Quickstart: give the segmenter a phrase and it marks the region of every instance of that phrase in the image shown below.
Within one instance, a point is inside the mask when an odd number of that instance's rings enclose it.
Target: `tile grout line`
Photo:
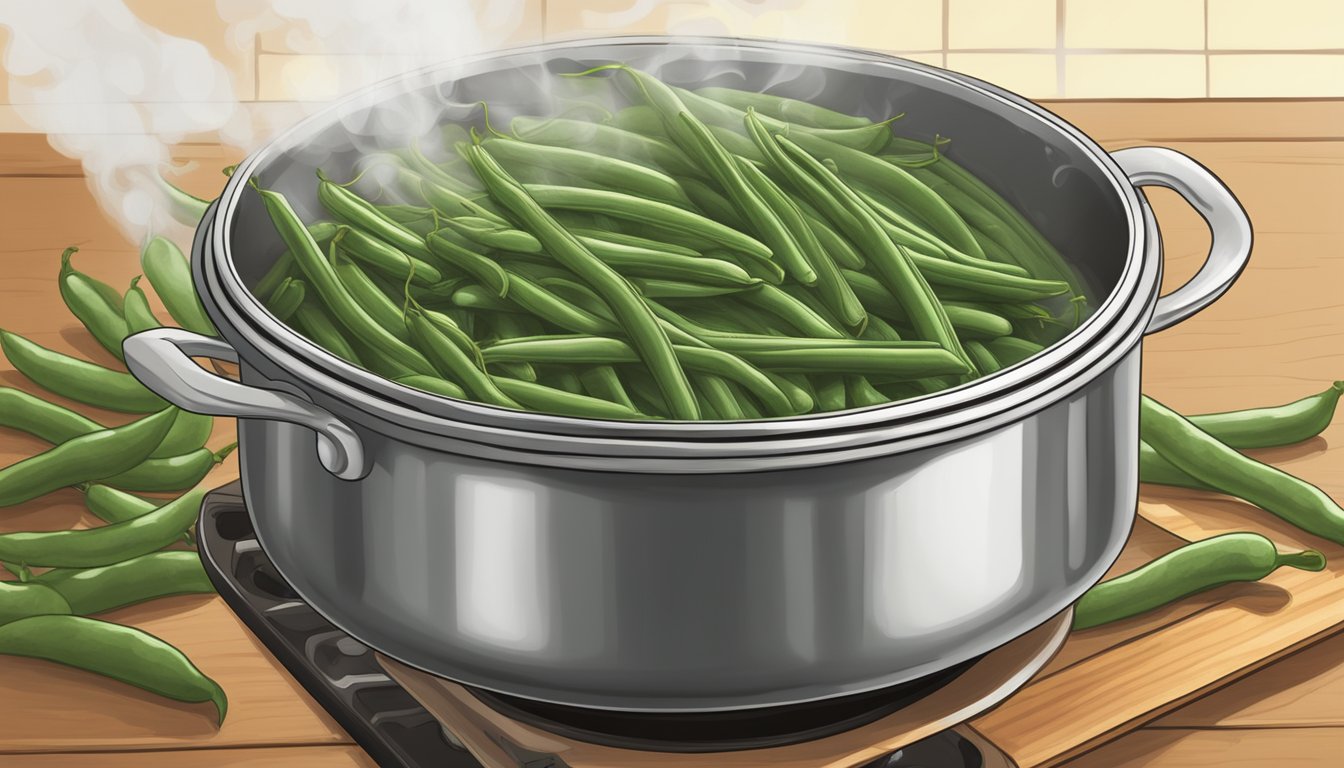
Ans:
[[[942,16],[942,34],[941,36],[942,48],[941,54],[942,66],[945,70],[948,66],[950,45],[950,0],[942,0],[941,12]]]
[[[1203,0],[1203,31],[1205,78],[1205,98],[1211,97],[1211,59],[1209,53],[1209,0]]]

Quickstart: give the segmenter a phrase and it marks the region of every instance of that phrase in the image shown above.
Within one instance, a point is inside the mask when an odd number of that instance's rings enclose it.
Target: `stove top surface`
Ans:
[[[505,768],[476,758],[457,737],[452,722],[442,723],[384,670],[372,650],[330,624],[295,593],[270,563],[255,537],[237,482],[211,492],[203,503],[198,528],[199,546],[207,571],[222,597],[285,667],[382,767],[400,768]],[[824,702],[731,713],[669,715],[586,710],[538,702],[477,689],[464,689],[499,715],[568,739],[600,745],[657,752],[698,752],[744,750],[802,742],[856,728],[898,710],[960,675],[973,661],[935,675],[892,688]],[[860,768],[979,768],[987,765],[981,747],[954,729],[928,737],[868,763]],[[540,753],[496,737],[508,759],[521,768],[572,768],[560,755]]]

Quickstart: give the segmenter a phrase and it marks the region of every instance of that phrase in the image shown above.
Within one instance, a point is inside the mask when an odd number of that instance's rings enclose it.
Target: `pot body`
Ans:
[[[1250,251],[1249,225],[1232,195],[1204,168],[1172,151],[1137,147],[1111,157],[1071,126],[1028,102],[978,81],[887,57],[811,46],[714,40],[633,39],[548,45],[420,73],[358,95],[331,115],[316,117],[242,163],[198,232],[193,257],[195,286],[223,341],[160,328],[126,340],[126,364],[148,387],[190,411],[239,416],[240,459],[247,502],[262,547],[300,595],[341,629],[397,660],[470,685],[573,706],[650,711],[708,711],[784,705],[878,689],[950,667],[1014,639],[1068,607],[1109,568],[1128,534],[1136,506],[1140,345],[1144,332],[1174,323],[1215,299],[1235,278]],[[1068,337],[1019,365],[935,395],[882,406],[799,418],[729,422],[603,422],[513,411],[440,398],[386,381],[329,355],[270,316],[248,289],[283,250],[248,182],[284,191],[304,216],[316,216],[312,170],[350,165],[371,141],[356,130],[388,116],[406,117],[427,92],[463,103],[504,95],[533,110],[540,70],[576,71],[609,60],[633,61],[689,85],[728,75],[762,89],[787,76],[804,92],[878,118],[908,108],[912,128],[957,125],[964,166],[996,188],[1066,254],[1096,301],[1096,312]],[[1175,187],[1209,220],[1215,239],[1208,263],[1190,284],[1159,300],[1161,238],[1136,185]],[[241,384],[202,371],[189,355],[239,359]]]
[[[354,483],[336,479],[319,463],[311,430],[278,421],[244,420],[238,425],[244,489],[258,536],[271,560],[299,593],[340,628],[401,661],[470,685],[570,705],[625,709],[698,710],[783,704],[859,692],[912,679],[982,654],[1031,629],[1069,605],[1109,567],[1129,533],[1137,499],[1138,347],[1077,392],[1004,428],[936,447],[809,469],[701,475],[614,473],[523,465],[429,448],[371,431],[360,431],[372,469]]]

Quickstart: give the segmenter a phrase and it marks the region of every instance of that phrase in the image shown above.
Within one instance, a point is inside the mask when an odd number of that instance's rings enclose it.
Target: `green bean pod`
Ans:
[[[123,358],[121,344],[127,334],[127,325],[123,312],[123,298],[110,286],[74,269],[71,263],[71,257],[79,248],[69,246],[62,255],[59,277],[59,290],[65,304],[101,346],[119,360]]]
[[[124,521],[95,528],[36,532],[19,532],[0,534],[0,560],[24,563],[31,566],[82,568],[106,566],[158,550],[178,540],[195,522],[201,501],[208,489],[199,486],[148,513]]]
[[[149,239],[141,251],[140,261],[143,272],[173,319],[183,328],[202,335],[215,336],[216,332],[197,296],[193,283],[188,260],[172,241],[157,236]]]
[[[167,199],[169,203],[168,209],[173,219],[185,226],[196,228],[208,209],[209,201],[199,198],[184,191],[157,174],[154,177],[160,189]]]
[[[968,354],[981,372],[986,375],[999,371],[1002,367],[995,356],[979,340],[964,340],[964,345]]]
[[[227,699],[222,688],[198,669],[175,647],[138,629],[79,616],[43,615],[21,619],[0,627],[0,654],[38,658],[93,672],[168,698],[185,702],[211,702],[215,708],[221,724],[227,711]]]
[[[1319,488],[1269,465],[1251,459],[1222,443],[1179,415],[1147,396],[1141,400],[1140,421],[1142,439],[1179,470],[1223,492],[1243,499],[1308,532],[1339,544],[1344,544],[1344,510]]]
[[[295,276],[296,266],[291,252],[286,249],[262,278],[252,288],[253,296],[268,297],[272,295],[284,279]],[[308,226],[307,229],[314,242],[324,248],[336,234],[339,225],[333,222],[323,221]]]
[[[509,408],[519,408],[519,404],[511,398],[450,339],[415,306],[411,306],[406,313],[405,322],[411,337],[435,367],[438,374],[444,378],[460,385],[475,399],[488,404]]]
[[[0,470],[0,507],[19,504],[63,487],[99,479],[131,469],[146,459],[166,436],[177,414],[177,409],[171,407],[121,427],[106,429],[76,437],[35,456],[22,460]],[[0,559],[36,565],[34,561],[0,555]]]
[[[1080,630],[1138,615],[1196,593],[1229,583],[1259,581],[1283,565],[1309,571],[1321,571],[1326,565],[1325,556],[1314,550],[1285,554],[1278,552],[1273,542],[1258,533],[1239,532],[1220,535],[1185,545],[1133,571],[1094,586],[1074,606],[1073,629]]]
[[[362,264],[376,270],[399,282],[404,282],[409,279],[413,284],[427,286],[441,282],[445,277],[437,267],[427,261],[410,255],[358,229],[347,227],[339,231],[342,237],[341,244],[343,251]]]
[[[839,147],[862,153],[878,153],[891,141],[890,123],[904,115],[898,115],[882,122],[841,128],[818,128],[782,121],[764,114],[762,118],[770,130],[793,136],[806,135]],[[692,113],[708,123],[728,128],[740,128],[743,111],[718,101],[704,97],[696,92],[675,88],[674,90],[683,100]]]
[[[318,182],[318,200],[338,219],[355,229],[360,229],[406,253],[422,259],[430,258],[427,246],[421,237],[385,216],[372,205],[352,191],[323,178]],[[262,194],[274,220],[279,209],[278,201],[284,199],[277,193],[268,190]],[[296,244],[290,241],[297,235],[292,226],[286,226],[291,231],[286,241],[292,252],[296,250]],[[306,250],[316,250],[315,243],[307,244],[299,243]],[[295,214],[292,219],[299,228],[304,229]],[[285,200],[284,208],[290,207]]]
[[[176,492],[195,486],[216,466],[235,450],[237,443],[232,443],[213,453],[206,447],[175,456],[148,459],[123,472],[97,479],[102,483],[124,490],[144,492]]]
[[[1336,381],[1323,392],[1280,406],[1188,416],[1189,421],[1232,448],[1257,448],[1297,443],[1320,434],[1332,421],[1337,405],[1344,390],[1344,381]]]
[[[0,581],[0,626],[32,616],[41,615],[69,615],[72,611],[67,601],[55,590],[43,584]]]
[[[543,208],[604,213],[658,230],[683,235],[694,241],[710,243],[729,250],[762,259],[771,259],[773,252],[769,247],[752,237],[706,217],[668,204],[609,191],[547,185],[523,185],[526,192]]]
[[[529,382],[498,376],[493,379],[501,389],[527,409],[583,418],[626,420],[647,418],[632,406]]]
[[[847,400],[851,407],[860,408],[889,403],[890,399],[877,390],[865,376],[849,375],[844,377],[845,383]]]
[[[816,338],[844,338],[845,334],[833,326],[808,306],[786,292],[771,285],[762,285],[751,291],[743,294],[745,301],[774,315],[805,335]]]
[[[636,411],[634,404],[614,368],[609,365],[597,365],[586,368],[578,374],[585,391],[594,397],[619,404]]]
[[[614,126],[562,118],[542,119],[527,117],[515,117],[511,123],[511,130],[516,137],[525,141],[560,147],[582,147],[590,152],[623,158],[675,175],[703,176],[704,172],[672,144],[654,137],[621,129]]]
[[[1000,366],[1005,367],[1017,364],[1039,353],[1045,349],[1042,345],[1012,336],[1002,336],[985,341],[985,345],[989,352],[993,354]]]
[[[52,444],[60,444],[76,437],[106,429],[103,425],[78,413],[19,390],[0,387],[0,426],[20,430]],[[151,459],[172,456],[194,450],[204,445],[213,428],[213,417],[179,410],[172,426],[160,445],[150,455]]]
[[[283,322],[288,320],[298,309],[304,301],[306,292],[305,283],[301,280],[286,278],[272,295],[267,304],[269,310],[276,319]]]
[[[258,189],[271,219],[292,253],[308,284],[330,309],[336,318],[352,335],[362,338],[371,346],[381,350],[414,373],[433,374],[435,369],[424,356],[378,324],[351,295],[341,282],[331,264],[323,255],[309,233],[284,197],[272,191]],[[338,247],[343,233],[337,232],[329,248],[334,249]],[[337,200],[347,200],[341,193],[331,193]],[[340,189],[333,184],[323,181],[322,186]],[[360,219],[360,212],[357,208],[352,217]],[[416,238],[427,256],[429,250]]]
[[[350,363],[362,366],[362,362],[342,332],[330,318],[324,310],[310,298],[297,308],[292,318],[294,326],[306,337],[323,349]]]
[[[619,190],[675,205],[690,206],[686,194],[675,180],[663,172],[613,156],[594,153],[576,149],[507,139],[493,139],[485,142],[489,151],[508,168],[512,169],[521,164],[532,165],[568,173],[590,180],[603,187]]]
[[[962,304],[943,302],[943,308],[953,328],[964,341],[968,339],[990,339],[1013,334],[1013,326],[1009,320],[988,310]],[[876,279],[864,274],[845,271],[845,277],[866,306],[887,319],[900,323],[909,322],[909,315],[904,306]]]
[[[402,307],[397,304],[375,284],[358,264],[338,256],[332,263],[332,268],[341,284],[348,293],[376,324],[388,333],[402,342],[410,343],[410,335],[406,329],[402,315]]]
[[[158,506],[155,502],[100,483],[93,483],[84,487],[85,506],[95,516],[107,523],[117,523],[136,518],[153,511]]]
[[[455,399],[467,399],[467,394],[460,386],[437,376],[411,375],[394,379],[399,383],[434,394]]]
[[[626,280],[594,256],[585,246],[547,214],[542,204],[505,172],[482,147],[473,147],[470,156],[473,166],[484,180],[492,195],[538,238],[557,261],[573,272],[604,299],[616,315],[626,333],[657,381],[670,409],[679,419],[697,419],[698,406],[687,379],[662,328],[653,314]],[[665,206],[668,210],[680,211],[672,206]]]
[[[212,594],[215,590],[202,565],[199,554],[193,551],[160,551],[139,556],[111,565],[86,569],[54,569],[35,577],[33,583],[54,590],[66,601],[72,613],[80,615],[95,614],[146,601],[180,594]]]
[[[137,276],[132,279],[123,299],[123,308],[122,312],[128,335],[160,327],[162,327],[149,305],[146,294],[138,285],[143,276]]]

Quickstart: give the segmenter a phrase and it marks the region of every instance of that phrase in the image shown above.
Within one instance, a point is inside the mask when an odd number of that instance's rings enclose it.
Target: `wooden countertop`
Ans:
[[[1190,321],[1147,339],[1143,389],[1181,411],[1195,412],[1283,402],[1320,390],[1344,370],[1344,101],[1307,100],[1267,102],[1058,103],[1049,105],[1110,148],[1158,142],[1192,154],[1234,189],[1256,226],[1253,263],[1226,297]],[[223,728],[213,727],[209,705],[174,705],[128,687],[40,661],[0,657],[0,763],[17,768],[107,766],[372,766],[369,759],[290,677],[217,597],[175,597],[115,612],[107,618],[144,628],[177,645],[227,690],[232,706]],[[1296,632],[1253,673],[1217,674],[1207,687],[1151,705],[1138,699],[1113,702],[1093,733],[1065,733],[1025,717],[1016,697],[975,725],[1014,744],[1025,764],[1069,763],[1076,766],[1334,765],[1344,743],[1344,640],[1343,601],[1312,626],[1288,625],[1310,590],[1339,589],[1338,570],[1312,582],[1281,572],[1264,585],[1225,588],[1123,628],[1124,641],[1179,661],[1185,648],[1171,622],[1213,606],[1255,618],[1253,636],[1227,635],[1227,654]],[[0,134],[0,305],[0,326],[61,350],[111,363],[66,311],[55,290],[60,251],[79,244],[78,268],[122,287],[138,272],[135,249],[95,207],[78,164],[50,151],[42,137]],[[1140,522],[1121,565],[1126,568],[1190,539],[1227,529],[1259,529],[1285,547],[1317,545],[1344,564],[1344,551],[1274,523],[1237,502],[1185,492],[1144,489]],[[1151,192],[1167,250],[1166,283],[1172,287],[1194,273],[1208,244],[1204,224],[1171,193]],[[1344,424],[1336,423],[1321,439],[1257,454],[1344,499]],[[41,530],[93,524],[72,490],[5,511],[0,530]],[[1078,691],[1079,700],[1108,694],[1101,652],[1117,646],[1117,636],[1092,632],[1073,637],[1047,672],[1064,681],[1093,661],[1096,691]],[[178,157],[199,164],[184,185],[204,194],[219,187],[218,168],[237,160],[211,144],[180,146]],[[43,448],[33,439],[4,430],[0,435],[0,464],[7,464]],[[0,362],[0,384],[37,391],[5,362]],[[1050,705],[1048,680],[1019,698]],[[221,419],[210,445],[218,447],[231,440],[231,426]],[[237,474],[232,460],[214,471],[220,485]],[[111,424],[126,417],[89,411]]]

